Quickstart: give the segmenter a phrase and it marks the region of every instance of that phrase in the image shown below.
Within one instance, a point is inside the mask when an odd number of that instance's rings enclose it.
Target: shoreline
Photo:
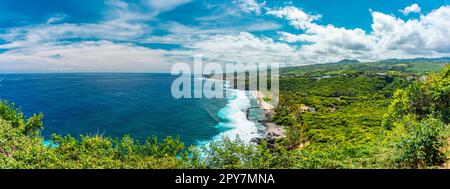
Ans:
[[[245,143],[250,144],[256,138],[261,137],[262,133],[261,134],[262,129],[258,126],[258,122],[257,122],[248,118],[248,111],[252,106],[252,102],[254,100],[249,92],[247,91],[235,89],[230,88],[229,81],[212,78],[201,78],[205,80],[220,81],[224,81],[223,90],[227,92],[226,97],[226,105],[219,110],[218,115],[222,120],[214,126],[220,129],[225,129],[225,131],[222,131],[217,135],[210,140],[204,142],[207,143],[219,140],[224,136],[234,141],[237,137]]]
[[[265,101],[265,100],[267,96],[262,93],[263,92],[257,91],[251,91],[251,95],[253,95],[257,101],[258,107],[259,108],[264,111],[265,116],[265,120],[261,121],[256,121],[254,122],[259,122],[261,124],[265,127],[265,132],[263,137],[261,138],[255,138],[254,141],[258,143],[261,139],[267,139],[270,144],[276,140],[287,137],[286,136],[286,130],[272,121],[270,121],[273,116],[275,115],[274,109],[275,109],[271,104]],[[249,111],[247,111],[247,117],[249,117]]]
[[[272,121],[270,121],[275,114],[274,110],[275,108],[268,102],[265,100],[271,97],[268,96],[259,91],[244,91],[248,96],[249,100],[252,100],[252,96],[256,100],[257,106],[250,106],[244,110],[245,112],[246,120],[262,126],[262,129],[258,129],[257,133],[261,136],[251,138],[250,143],[259,143],[263,140],[267,140],[270,143],[272,143],[279,139],[286,138],[286,131],[283,127],[278,125]],[[253,108],[257,108],[263,111],[265,119],[263,120],[254,120],[250,119],[250,109],[255,109]],[[230,90],[229,81],[225,79],[221,81],[227,82],[226,83],[223,89]],[[213,77],[211,78],[203,78],[209,80],[221,80]]]

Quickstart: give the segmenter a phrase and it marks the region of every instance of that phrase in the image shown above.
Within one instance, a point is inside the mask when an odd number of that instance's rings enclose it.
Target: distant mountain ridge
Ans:
[[[450,62],[450,57],[442,57],[438,58],[423,58],[405,59],[389,59],[378,61],[376,62],[385,63],[392,63],[409,62],[443,62]]]
[[[293,66],[284,67],[285,70],[294,69],[301,67],[304,69],[307,68],[315,68],[322,67],[322,68],[331,66],[335,67],[356,65],[361,64],[361,65],[382,64],[399,64],[406,63],[413,64],[413,68],[414,67],[423,71],[424,70],[430,70],[431,67],[432,69],[431,70],[436,71],[440,70],[442,66],[448,63],[450,64],[450,57],[441,57],[437,58],[425,58],[403,59],[386,59],[386,60],[362,62],[358,60],[354,59],[343,59],[337,62],[333,62],[317,64],[312,64]],[[422,62],[428,64],[421,64]]]
[[[377,73],[383,73],[389,70],[401,70],[405,72],[427,73],[440,71],[445,64],[450,64],[450,57],[441,57],[439,58],[425,58],[403,59],[389,59],[377,61],[367,62],[362,62],[358,60],[352,59],[344,59],[337,62],[326,63],[322,64],[314,64],[297,66],[285,67],[283,69],[283,73],[289,73],[302,74],[316,72],[320,75],[322,75],[330,70],[341,70],[366,71],[370,70]],[[340,74],[335,72],[330,74]]]
[[[412,62],[435,62],[437,63],[450,62],[450,57],[429,58],[425,58],[421,57],[423,58],[405,59],[387,59],[378,61],[374,61],[374,62],[385,63],[393,63]],[[361,63],[365,63],[355,59],[344,59],[337,62],[329,63],[330,64],[344,64]]]
[[[356,63],[362,63],[358,60],[354,59],[344,59],[335,63],[342,64],[348,64],[351,63],[349,64]]]

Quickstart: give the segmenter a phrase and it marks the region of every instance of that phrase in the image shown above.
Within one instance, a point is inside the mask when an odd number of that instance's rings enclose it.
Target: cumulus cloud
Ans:
[[[221,63],[252,63],[256,64],[263,63],[292,63],[297,62],[298,56],[297,49],[287,44],[273,41],[273,39],[265,37],[256,37],[255,35],[245,32],[243,32],[237,35],[216,35],[188,46],[192,53],[202,55],[206,60]]]
[[[301,19],[296,19],[283,11],[282,17],[290,21],[293,26],[301,30],[300,34],[295,34],[284,32],[279,32],[280,40],[290,43],[301,43],[299,50],[304,61],[313,62],[330,62],[345,58],[351,58],[369,61],[390,58],[402,58],[433,57],[446,56],[450,55],[450,38],[445,36],[450,36],[450,23],[446,21],[450,19],[450,6],[444,6],[427,14],[423,15],[418,19],[403,20],[392,15],[374,11],[371,12],[373,20],[372,23],[372,31],[369,33],[361,29],[353,29],[339,28],[332,25],[321,25],[313,23],[314,19],[309,19],[311,16],[303,12],[298,14]],[[299,12],[294,8],[290,7],[291,12]]]
[[[290,6],[273,11],[269,11],[268,13],[277,17],[283,18],[288,20],[292,26],[302,31],[301,34],[294,34],[286,32],[278,32],[280,35],[280,40],[290,43],[300,43],[298,49],[298,53],[301,58],[298,62],[317,63],[331,62],[346,58],[363,59],[369,59],[371,51],[375,48],[376,44],[372,37],[367,34],[363,29],[353,29],[339,28],[332,25],[321,25],[314,23],[315,20],[320,19],[321,15],[310,15],[295,7]]]
[[[405,16],[410,14],[411,13],[420,13],[421,11],[421,9],[419,5],[417,4],[413,4],[411,5],[406,7],[402,10],[398,10],[405,15]]]
[[[313,63],[333,62],[341,59],[348,58],[367,60],[376,45],[372,37],[368,36],[362,29],[353,29],[351,30],[343,28],[338,28],[331,25],[324,26],[318,25],[313,25],[303,34],[297,35],[286,33],[281,33],[282,39],[292,42],[300,42],[305,44],[299,47],[299,53],[302,57],[301,61]]]
[[[435,55],[441,53],[444,55],[450,53],[450,28],[450,24],[448,21],[450,18],[450,6],[443,6],[438,9],[433,11],[426,15],[422,15],[419,19],[412,19],[405,21],[396,17],[378,12],[372,12],[373,20],[372,28],[373,32],[373,35],[377,37],[378,41],[378,45],[387,50],[400,50],[408,54],[427,55]]]
[[[282,8],[273,10],[269,10],[266,14],[271,15],[273,15],[279,18],[283,18],[289,20],[291,25],[297,28],[298,29],[305,29],[309,27],[313,21],[317,20],[321,18],[321,15],[312,15],[304,12],[296,7],[291,6],[287,6]]]

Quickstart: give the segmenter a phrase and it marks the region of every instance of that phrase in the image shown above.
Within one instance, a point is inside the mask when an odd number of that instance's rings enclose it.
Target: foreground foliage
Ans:
[[[21,112],[6,102],[0,102],[0,168],[39,168],[90,169],[104,168],[163,169],[186,168],[245,168],[249,169],[264,168],[286,168],[292,166],[289,152],[281,148],[271,150],[265,144],[257,145],[247,145],[240,140],[232,141],[226,138],[222,140],[203,147],[187,147],[177,138],[169,137],[161,141],[156,138],[150,138],[143,142],[136,141],[127,135],[120,140],[99,136],[81,136],[79,140],[71,136],[52,135],[52,143],[45,145],[43,138],[38,134],[43,122],[41,113],[26,120]]]

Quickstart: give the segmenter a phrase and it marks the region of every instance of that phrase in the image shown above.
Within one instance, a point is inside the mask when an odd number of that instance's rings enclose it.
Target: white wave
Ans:
[[[231,86],[229,81],[225,81],[224,88],[225,89],[227,89],[231,87]]]
[[[228,97],[228,104],[223,108],[219,111],[218,116],[223,120],[215,126],[220,130],[226,130],[221,133],[213,138],[211,141],[207,141],[199,142],[200,145],[206,145],[213,141],[218,141],[222,139],[222,137],[226,137],[232,140],[236,140],[238,136],[244,143],[249,144],[253,138],[261,136],[258,133],[258,126],[256,122],[251,121],[247,119],[246,111],[251,105],[251,99],[247,96],[251,94],[245,91],[230,89],[228,89],[231,95]]]

